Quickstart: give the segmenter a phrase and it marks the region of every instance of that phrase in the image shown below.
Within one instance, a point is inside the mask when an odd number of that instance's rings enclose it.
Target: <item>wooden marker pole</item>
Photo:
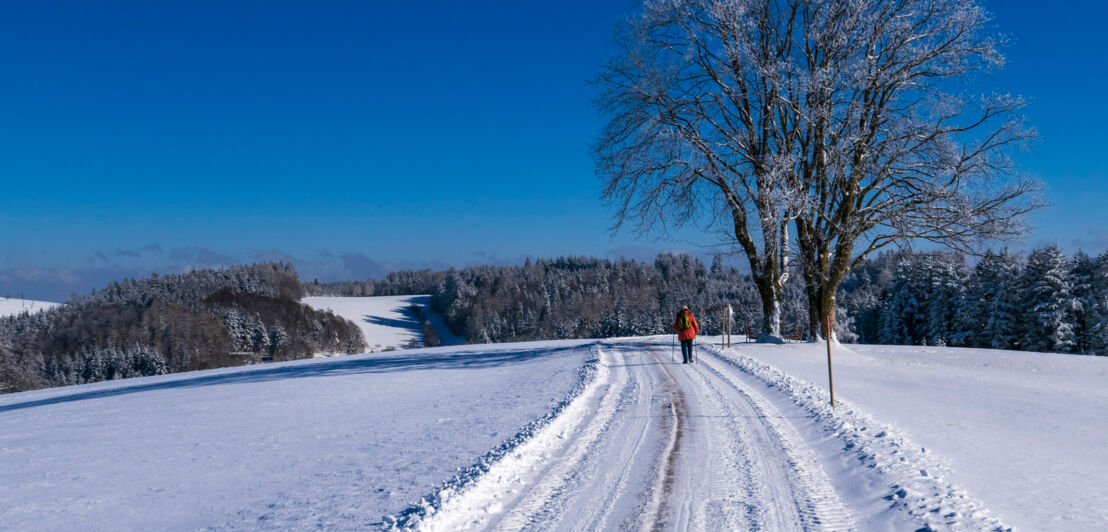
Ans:
[[[733,309],[729,303],[726,307],[727,338],[727,347],[730,348],[731,346],[731,339],[733,319]]]
[[[831,405],[834,410],[835,406],[832,369],[831,344],[831,329],[829,316],[824,317],[825,328],[825,337],[827,344],[827,359],[828,365],[829,385]]]

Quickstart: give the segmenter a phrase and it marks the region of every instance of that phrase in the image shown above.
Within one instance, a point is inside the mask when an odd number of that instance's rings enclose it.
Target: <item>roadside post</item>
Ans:
[[[733,308],[731,304],[727,304],[726,312],[727,347],[731,348],[731,339],[733,320]]]
[[[726,348],[727,324],[727,317],[726,306],[721,309],[721,349]]]

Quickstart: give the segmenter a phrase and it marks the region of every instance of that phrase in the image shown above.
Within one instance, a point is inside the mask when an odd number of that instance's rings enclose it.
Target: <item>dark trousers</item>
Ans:
[[[681,340],[681,347],[683,359],[683,363],[688,363],[693,361],[693,339],[687,340]]]

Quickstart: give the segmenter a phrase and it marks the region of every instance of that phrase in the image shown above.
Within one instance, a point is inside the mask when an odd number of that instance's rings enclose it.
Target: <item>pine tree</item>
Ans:
[[[913,285],[917,270],[911,260],[906,259],[898,264],[892,285],[885,298],[886,303],[882,306],[879,329],[879,343],[897,345],[913,344],[915,339],[918,338],[916,322],[919,308],[919,302],[916,296],[916,291]]]
[[[964,267],[961,255],[935,254],[929,256],[924,262],[924,278],[926,285],[924,294],[926,311],[923,335],[929,345],[945,346],[951,344],[954,337],[956,310],[962,304],[963,292]]]
[[[1022,273],[1020,269],[1019,257],[1006,250],[995,256],[995,261],[983,266],[992,272],[987,278],[988,282],[983,288],[984,305],[981,309],[986,317],[981,334],[981,346],[997,349],[1015,349],[1019,347],[1021,322],[1020,295],[1020,277]]]
[[[1073,327],[1076,304],[1072,293],[1069,261],[1056,245],[1031,252],[1021,280],[1021,290],[1023,306],[1023,349],[1033,351],[1072,352],[1076,346]]]
[[[1108,355],[1108,252],[1104,252],[1093,262],[1093,274],[1090,289],[1094,294],[1085,300],[1091,301],[1092,307],[1086,309],[1086,316],[1089,333],[1089,347],[1092,352],[1101,355]]]
[[[1086,254],[1078,250],[1072,261],[1070,275],[1074,300],[1073,317],[1074,351],[1081,353],[1091,352],[1093,336],[1092,330],[1096,318],[1099,295],[1094,288],[1096,272],[1096,263]]]

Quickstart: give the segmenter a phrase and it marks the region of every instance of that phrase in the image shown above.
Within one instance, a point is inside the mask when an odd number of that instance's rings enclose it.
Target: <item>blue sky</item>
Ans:
[[[0,293],[59,300],[117,278],[255,260],[290,259],[306,277],[328,280],[374,277],[392,269],[522,261],[522,257],[578,254],[648,258],[660,250],[703,251],[704,236],[685,230],[673,240],[637,240],[629,233],[612,237],[587,148],[600,127],[588,84],[607,48],[614,23],[638,2],[617,0],[605,2],[4,2],[0,22],[0,61],[5,73],[0,98]],[[1038,216],[1027,245],[1053,242],[1098,253],[1108,248],[1104,149],[1107,113],[1100,97],[1108,72],[1100,34],[1107,7],[1044,8],[1038,1],[989,1],[999,30],[1013,37],[1008,68],[981,83],[1031,98],[1027,115],[1043,136],[1033,153],[1020,157],[1024,168],[1044,181],[1053,207]]]

